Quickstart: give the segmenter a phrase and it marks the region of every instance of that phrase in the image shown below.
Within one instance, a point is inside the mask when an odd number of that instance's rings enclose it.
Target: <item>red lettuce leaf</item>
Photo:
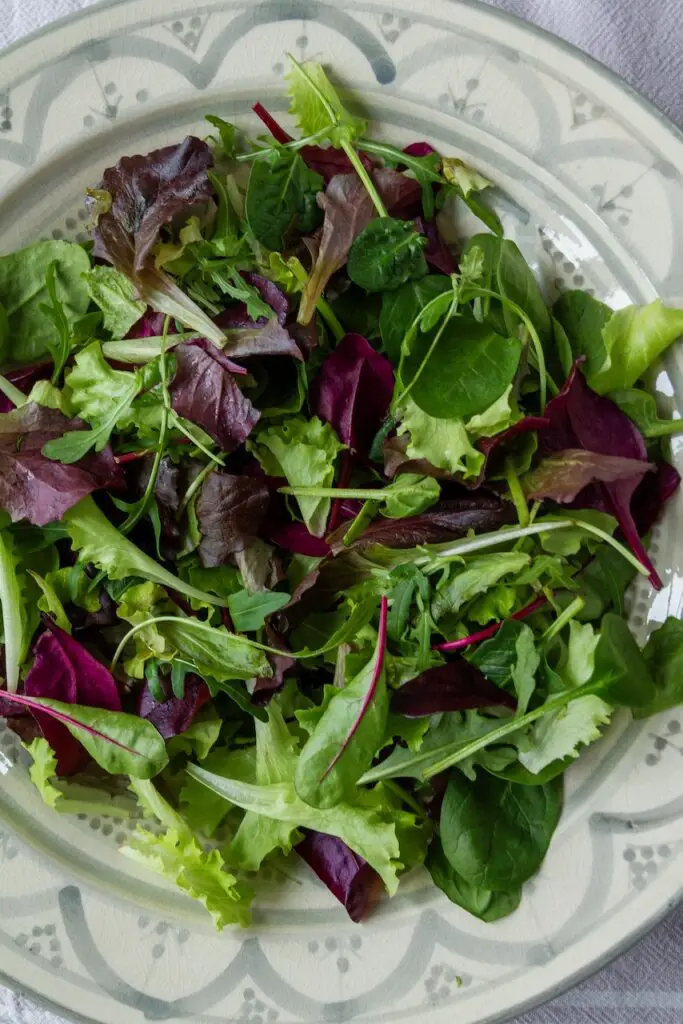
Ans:
[[[201,538],[199,549],[201,562],[206,567],[215,567],[226,563],[231,555],[248,547],[258,533],[269,506],[270,496],[264,480],[247,476],[237,476],[217,471],[210,474],[204,482],[198,498],[196,508]]]
[[[403,148],[403,152],[410,156],[421,157],[428,156],[437,153],[437,152],[432,145],[425,141],[417,141]]]
[[[349,848],[341,839],[319,832],[304,830],[304,838],[296,847],[296,852],[310,867],[335,897],[345,908],[352,921],[358,923],[368,916],[382,898],[383,885],[380,877],[369,864]]]
[[[582,374],[579,359],[574,365],[561,393],[546,406],[545,414],[551,423],[538,434],[541,447],[545,453],[554,453],[568,448],[581,449],[602,454],[637,460],[642,464],[642,472],[616,482],[591,485],[578,494],[574,503],[577,508],[600,508],[616,516],[625,539],[641,563],[649,570],[651,583],[655,589],[660,589],[662,584],[640,538],[639,531],[631,511],[633,496],[649,466],[644,439],[631,419],[612,401],[593,392]]]
[[[34,384],[41,380],[50,379],[53,363],[45,362],[26,367],[7,371],[4,376],[24,394],[29,394]],[[4,394],[0,393],[0,414],[11,412],[15,407],[13,402]]]
[[[158,337],[162,335],[165,321],[165,315],[154,311],[148,308],[141,318],[135,323],[126,336],[127,339],[131,339],[151,337]],[[176,333],[172,323],[169,326],[169,334]]]
[[[34,663],[25,680],[24,691],[27,697],[52,699],[67,703],[120,711],[121,703],[117,685],[109,670],[92,656],[80,643],[45,617],[46,630],[34,645]],[[44,710],[32,709],[33,714],[43,734],[55,753],[57,760],[57,774],[70,775],[82,769],[89,761],[89,755],[63,724]]]
[[[91,453],[76,463],[67,465],[46,458],[41,452],[45,444],[71,430],[85,429],[86,425],[80,420],[70,420],[60,412],[31,402],[10,413],[0,416],[0,504],[10,515],[13,521],[25,519],[37,526],[60,520],[66,511],[87,495],[100,488],[119,488],[125,483],[123,473],[115,461],[111,447],[107,445],[99,454]]]
[[[331,549],[328,543],[324,539],[313,536],[308,530],[304,523],[296,522],[279,521],[269,518],[262,530],[263,535],[272,543],[286,551],[314,557],[324,557],[330,553]]]
[[[655,473],[647,474],[634,493],[631,510],[639,532],[641,536],[646,535],[658,520],[661,515],[665,505],[677,491],[681,481],[680,475],[674,466],[666,462],[660,462],[656,464]]]
[[[424,544],[439,543],[464,537],[471,529],[478,533],[492,531],[515,520],[515,515],[513,506],[491,495],[478,494],[461,498],[440,501],[426,512],[398,520],[380,519],[370,524],[352,546],[357,548],[377,544],[393,548],[411,548]],[[343,537],[348,527],[344,526],[327,538],[334,552],[343,549]]]
[[[655,468],[653,464],[634,459],[602,454],[581,449],[566,449],[545,457],[523,480],[524,489],[528,498],[534,499],[549,498],[560,503],[571,503],[579,492],[589,485],[598,482],[610,484],[639,477]]]
[[[247,375],[248,371],[241,365],[232,361],[223,349],[219,348],[206,338],[196,338],[183,344],[190,347],[199,348],[209,356],[225,370],[229,373],[236,375]]]
[[[394,390],[394,375],[390,361],[384,356],[377,353],[367,340],[359,334],[351,333],[345,335],[325,362],[310,388],[309,401],[313,413],[331,424],[340,438],[352,451],[366,457],[374,438],[386,417]]]
[[[208,174],[214,160],[209,146],[198,138],[189,136],[182,143],[153,151],[148,154],[122,158],[116,165],[106,170],[99,188],[111,195],[111,208],[106,212],[100,213],[94,233],[94,256],[109,261],[125,272],[139,273],[148,263],[162,227],[181,214],[186,217],[191,206],[208,201],[214,193]]]
[[[224,357],[208,343],[206,348],[184,342],[174,350],[177,363],[177,370],[171,386],[172,405],[175,412],[201,427],[227,452],[233,451],[244,442],[261,416],[235,382],[230,372],[225,369],[221,362]]]
[[[208,688],[203,680],[199,676],[189,673],[185,678],[185,692],[182,698],[173,697],[170,680],[161,678],[160,683],[167,699],[161,702],[155,700],[146,683],[140,695],[137,714],[152,723],[163,738],[167,740],[185,732],[192,724],[197,713],[211,698]]]
[[[237,328],[224,328],[227,340],[223,350],[226,356],[232,356],[236,358],[247,358],[257,356],[290,356],[300,361],[304,358],[300,349],[288,331],[274,316],[271,320]]]
[[[514,698],[487,679],[478,668],[460,656],[444,665],[429,669],[394,692],[391,705],[392,711],[409,718],[427,717],[437,713],[500,706],[515,710],[516,702]]]

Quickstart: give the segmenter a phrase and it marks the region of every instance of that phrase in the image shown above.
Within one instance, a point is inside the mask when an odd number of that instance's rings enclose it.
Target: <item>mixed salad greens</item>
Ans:
[[[0,258],[0,507],[0,590],[4,651],[0,713],[26,743],[34,785],[55,813],[130,815],[140,820],[121,852],[161,874],[205,905],[218,927],[246,923],[261,870],[296,850],[358,921],[410,870],[423,863],[449,899],[487,922],[515,911],[525,882],[540,868],[562,812],[563,773],[623,707],[640,719],[683,701],[683,623],[669,618],[640,650],[626,623],[626,587],[637,573],[662,586],[647,551],[648,534],[680,480],[667,458],[668,437],[683,431],[683,421],[661,419],[642,375],[683,332],[683,311],[654,303],[613,311],[586,291],[569,291],[549,305],[531,269],[486,200],[491,183],[462,162],[420,141],[402,150],[369,137],[367,121],[349,112],[319,64],[292,61],[287,84],[300,137],[294,139],[257,103],[268,133],[253,140],[219,117],[208,117],[213,135],[120,160],[89,193],[93,242],[44,241]],[[452,236],[466,207],[482,222],[482,232],[468,239]]]

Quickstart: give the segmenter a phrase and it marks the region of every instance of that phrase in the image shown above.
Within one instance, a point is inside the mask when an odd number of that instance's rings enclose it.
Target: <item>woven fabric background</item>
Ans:
[[[683,0],[489,0],[492,6],[498,6],[556,33],[610,66],[683,127]],[[513,1024],[680,1024],[683,1020],[683,907],[625,956],[596,976],[544,1007],[521,1017]],[[57,18],[89,6],[94,0],[0,0],[0,49]],[[0,987],[0,1024],[64,1024],[57,1018],[21,998]]]

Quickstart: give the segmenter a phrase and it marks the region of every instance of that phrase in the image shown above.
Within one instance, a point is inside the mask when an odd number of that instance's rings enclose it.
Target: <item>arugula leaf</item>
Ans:
[[[302,234],[313,233],[322,219],[322,213],[316,202],[316,195],[325,187],[322,177],[308,168],[299,154],[291,151],[273,150],[267,156],[254,160],[251,170],[245,200],[245,214],[250,228],[257,240],[270,249],[280,251],[286,248],[287,237],[295,230]]]
[[[247,443],[247,449],[256,456],[267,475],[278,477],[285,476],[292,487],[330,487],[334,481],[335,458],[343,448],[331,426],[316,417],[306,420],[300,417],[291,417],[282,425],[259,429]],[[302,497],[297,500],[307,527],[314,536],[320,537],[324,535],[331,504],[330,497]]]
[[[90,498],[85,498],[66,512],[63,519],[74,549],[79,551],[81,561],[93,563],[107,574],[111,580],[122,580],[130,576],[138,576],[210,605],[224,606],[224,601],[191,586],[165,569],[119,532]]]
[[[59,329],[53,318],[45,314],[46,303],[51,309],[47,274],[53,275],[54,296],[69,328],[73,328],[75,321],[87,312],[90,297],[82,275],[90,271],[90,258],[82,246],[64,241],[50,241],[38,243],[16,252],[0,257],[0,301],[7,319],[7,347],[2,352],[3,360],[8,359],[17,365],[34,362],[47,353],[61,351],[63,344]]]
[[[562,807],[562,785],[559,779],[541,786],[521,786],[481,773],[474,782],[457,773],[453,773],[449,782],[442,808],[440,824],[442,845],[445,856],[458,875],[472,886],[504,893],[516,889],[536,873],[542,863],[559,820]]]
[[[354,241],[349,252],[347,270],[350,280],[369,292],[391,291],[397,289],[408,281],[424,277],[428,271],[424,254],[425,238],[416,232],[413,222],[385,217],[371,221]]]
[[[435,840],[430,847],[425,865],[435,883],[451,901],[481,920],[488,923],[496,921],[513,913],[520,905],[522,893],[521,886],[515,887],[505,892],[495,892],[478,885],[474,885],[459,876],[446,857],[439,841]]]
[[[158,819],[166,828],[160,835],[140,825],[120,850],[124,855],[173,882],[179,889],[203,904],[211,916],[218,932],[228,925],[237,924],[246,927],[250,922],[249,904],[253,894],[227,870],[221,853],[216,849],[206,852],[183,820],[152,785],[133,781],[131,787],[147,815]]]
[[[127,277],[111,266],[97,265],[88,271],[83,277],[91,298],[103,313],[103,326],[116,339],[123,338],[144,314],[146,310],[146,304],[137,298],[135,287]]]
[[[653,395],[647,392],[635,389],[618,389],[609,393],[609,398],[633,421],[644,436],[649,439],[670,436],[683,432],[683,419],[660,419],[656,401]]]
[[[683,333],[683,310],[665,307],[660,298],[646,306],[630,306],[615,313],[604,327],[602,334],[607,356],[601,367],[589,376],[589,383],[593,389],[602,395],[617,389],[632,388],[645,372]]]
[[[258,631],[264,624],[266,619],[272,614],[287,605],[291,600],[291,596],[284,592],[267,591],[254,594],[246,590],[242,590],[228,596],[228,606],[235,628],[239,632]]]
[[[500,336],[486,324],[461,315],[453,315],[437,335],[434,330],[417,337],[402,365],[402,380],[410,390],[413,401],[430,416],[449,420],[469,417],[483,412],[506,391],[517,370],[521,354],[521,344],[516,338]]]
[[[300,797],[313,807],[330,808],[342,802],[353,802],[359,777],[369,768],[385,735],[388,712],[388,699],[383,667],[386,644],[387,602],[383,597],[377,641],[373,655],[357,675],[340,690],[330,686],[326,690],[323,708],[298,759],[295,778],[296,791]],[[298,714],[300,723],[306,728],[310,711]]]
[[[300,64],[290,55],[290,72],[285,76],[288,82],[288,91],[291,101],[290,112],[296,119],[303,136],[316,135],[325,137],[336,147],[355,141],[367,128],[367,122],[350,114],[344,107],[338,94],[319,63],[310,60]]]

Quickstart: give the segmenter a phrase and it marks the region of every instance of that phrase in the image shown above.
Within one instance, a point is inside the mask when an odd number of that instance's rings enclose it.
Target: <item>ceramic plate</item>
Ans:
[[[429,138],[443,151],[463,155],[498,183],[497,210],[551,291],[586,286],[613,305],[649,301],[659,292],[667,302],[680,303],[683,227],[683,141],[662,118],[603,69],[556,40],[486,7],[434,0],[345,0],[343,6],[305,0],[133,0],[103,4],[28,40],[0,57],[0,235],[5,251],[39,238],[85,238],[81,191],[124,153],[142,152],[200,129],[202,114],[212,111],[247,125],[256,98],[278,113],[285,109],[281,79],[286,51],[331,63],[392,142]],[[556,993],[600,965],[653,925],[677,901],[683,876],[683,713],[674,712],[637,725],[624,716],[569,774],[567,809],[542,871],[527,888],[521,911],[497,925],[483,925],[447,902],[422,874],[413,875],[366,926],[354,926],[314,878],[293,866],[290,878],[277,877],[259,906],[253,931],[215,935],[201,909],[116,854],[127,828],[121,820],[60,818],[45,809],[28,782],[23,752],[11,733],[0,730],[0,980],[41,1000],[65,1017],[80,1021],[131,1024],[151,1019],[201,1022],[392,1021],[472,1024],[506,1019]],[[632,595],[632,623],[642,635],[683,604],[683,511],[679,500],[658,529],[651,548],[666,586],[654,599],[645,586]],[[663,407],[672,410],[683,398],[683,362],[676,352],[655,377]]]

